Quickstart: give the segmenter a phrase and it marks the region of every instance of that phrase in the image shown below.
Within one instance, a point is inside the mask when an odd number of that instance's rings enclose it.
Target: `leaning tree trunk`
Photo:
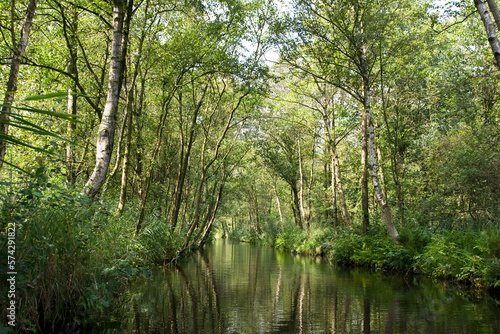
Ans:
[[[216,218],[216,214],[220,204],[223,192],[225,181],[224,179],[220,185],[216,200],[210,213],[208,224],[204,227],[203,233],[198,243],[198,247],[201,248],[205,243],[209,235]],[[226,230],[224,227],[224,222],[223,224],[224,234],[226,234]]]
[[[190,160],[191,149],[195,139],[195,130],[197,118],[205,98],[208,89],[208,85],[206,85],[193,113],[189,130],[188,141],[185,149],[184,146],[184,141],[183,132],[180,130],[180,139],[181,145],[179,152],[179,161],[180,161],[176,183],[174,191],[174,202],[171,217],[171,230],[174,231],[176,227],[182,202],[182,194],[184,190],[184,184]],[[180,107],[179,114],[182,118],[182,94],[179,92],[179,103]]]
[[[9,121],[10,117],[9,116],[17,87],[18,74],[22,59],[27,46],[30,31],[37,4],[37,0],[30,0],[27,9],[26,14],[21,33],[20,40],[17,46],[14,45],[15,41],[14,31],[12,27],[12,33],[14,53],[11,64],[10,71],[3,103],[0,112],[0,132],[8,136]],[[2,168],[6,153],[7,146],[6,142],[0,140],[0,169]]]
[[[492,21],[488,11],[488,8],[485,3],[481,0],[474,0],[474,3],[480,16],[486,31],[489,43],[491,47],[493,54],[495,58],[497,67],[500,67],[500,45],[493,21]]]
[[[372,118],[372,111],[370,101],[370,94],[368,80],[364,79],[364,94],[363,92],[364,100],[364,113],[366,113],[367,121],[368,147],[371,171],[371,175],[376,197],[383,214],[387,229],[394,243],[397,243],[398,232],[393,221],[392,214],[388,205],[379,180],[377,162],[377,153],[375,145],[375,139],[374,128]]]
[[[367,142],[369,157],[369,165],[376,198],[382,211],[385,223],[393,242],[397,244],[398,233],[393,220],[391,211],[381,186],[378,174],[377,157],[377,151],[375,145],[375,137],[370,96],[370,72],[366,57],[366,47],[362,36],[361,23],[358,16],[355,19],[356,41],[358,50],[359,68],[363,82],[363,118],[366,118],[367,134]]]
[[[496,1],[494,0],[487,0],[488,5],[491,12],[494,18],[497,28],[500,29],[500,12],[496,4]]]
[[[105,182],[113,150],[114,139],[119,98],[124,67],[122,63],[123,59],[122,54],[122,40],[124,20],[124,11],[123,0],[113,0],[113,27],[111,57],[108,84],[108,90],[106,102],[100,125],[97,133],[96,152],[96,163],[92,174],[86,184],[83,193],[93,199],[100,190]]]

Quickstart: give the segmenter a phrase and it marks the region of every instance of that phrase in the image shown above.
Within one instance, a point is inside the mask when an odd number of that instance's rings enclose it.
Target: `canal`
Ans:
[[[125,319],[120,326],[124,332],[145,333],[425,333],[500,333],[500,303],[491,297],[475,298],[465,291],[445,282],[434,281],[418,276],[377,273],[365,270],[340,268],[332,265],[321,259],[297,256],[269,248],[221,240],[217,240],[202,251],[195,253],[169,268],[154,271],[151,279],[137,281],[128,292],[130,302],[124,311]]]

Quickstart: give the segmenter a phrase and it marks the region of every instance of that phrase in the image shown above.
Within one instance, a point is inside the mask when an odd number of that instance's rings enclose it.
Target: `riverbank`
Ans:
[[[434,278],[451,280],[483,290],[496,290],[500,288],[500,230],[493,228],[482,230],[433,230],[429,228],[417,227],[401,229],[397,245],[393,243],[382,226],[372,225],[366,234],[359,229],[314,228],[308,233],[294,226],[285,227],[274,234],[264,232],[258,235],[253,231],[249,232],[240,230],[232,232],[229,236],[231,239],[261,244],[300,254],[312,256],[324,256],[332,262],[342,265],[364,267],[379,271],[422,274]]]
[[[22,332],[61,332],[65,326],[91,327],[114,318],[113,312],[123,302],[121,296],[134,277],[148,277],[151,266],[160,265],[167,259],[175,258],[183,243],[183,236],[170,233],[170,227],[165,219],[149,219],[140,235],[133,238],[137,212],[134,207],[119,216],[113,213],[114,201],[91,202],[70,188],[63,190],[54,186],[43,188],[32,183],[18,191],[4,194],[0,213],[2,228],[0,234],[0,246],[6,253],[9,240],[15,240],[16,298],[16,327],[2,327]],[[393,244],[382,227],[373,224],[366,236],[359,230],[343,230],[317,226],[312,228],[309,234],[293,226],[261,231],[258,235],[254,230],[238,229],[229,236],[234,239],[266,245],[296,253],[326,257],[332,261],[344,265],[369,267],[375,270],[421,273],[433,277],[456,280],[484,289],[498,288],[500,284],[500,232],[492,228],[485,230],[442,231],[437,233],[425,228],[409,228],[400,230],[399,245]],[[7,320],[8,285],[0,287],[0,317]],[[7,255],[0,262],[0,270],[7,274]],[[15,237],[11,238],[8,231],[9,225],[16,225]]]
[[[15,273],[15,318],[12,323],[4,323],[7,318],[8,287],[2,283],[0,290],[0,314],[3,326],[0,322],[0,333],[19,332],[62,332],[68,328],[90,328],[113,317],[113,311],[121,302],[120,297],[132,279],[139,276],[145,277],[149,276],[149,266],[159,259],[174,255],[180,243],[168,233],[161,233],[161,224],[151,223],[140,237],[133,238],[136,217],[132,210],[126,210],[122,216],[115,215],[111,209],[113,202],[91,202],[73,189],[59,189],[55,186],[42,188],[33,183],[28,186],[15,193],[8,193],[1,197],[0,216],[1,225],[0,240],[2,255],[0,262],[0,271],[4,273],[11,272],[7,267],[8,226],[15,226],[15,232],[11,239],[14,243]]]
[[[124,333],[136,332],[147,333],[201,333],[205,334],[238,333],[392,333],[403,332],[408,334],[475,333],[498,333],[500,326],[500,311],[495,300],[486,296],[482,298],[471,298],[460,289],[421,276],[401,275],[331,265],[322,259],[296,255],[264,246],[218,239],[199,252],[194,252],[174,265],[152,271],[151,279],[135,281],[128,290],[129,302],[123,309],[123,319],[117,332]],[[96,333],[105,332],[106,327]]]

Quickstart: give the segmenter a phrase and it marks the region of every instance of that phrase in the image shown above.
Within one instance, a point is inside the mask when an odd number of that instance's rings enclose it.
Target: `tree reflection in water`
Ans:
[[[360,270],[348,270],[336,268],[322,261],[275,251],[269,248],[219,241],[202,252],[197,253],[175,266],[156,272],[150,280],[140,281],[130,290],[131,302],[124,312],[126,319],[123,323],[127,332],[144,333],[373,333],[500,333],[500,309],[492,299],[485,298],[480,301],[471,301],[464,292],[420,278],[404,278],[397,276],[372,273]]]

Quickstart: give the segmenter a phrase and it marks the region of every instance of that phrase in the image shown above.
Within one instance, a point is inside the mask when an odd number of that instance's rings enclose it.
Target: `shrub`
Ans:
[[[51,184],[41,179],[27,181],[6,191],[0,211],[1,220],[4,224],[0,233],[0,247],[6,249],[7,236],[5,232],[8,223],[16,223],[16,263],[18,294],[18,311],[17,318],[21,331],[57,331],[70,322],[84,324],[102,318],[112,306],[115,298],[132,276],[141,272],[134,266],[138,259],[131,246],[131,229],[112,214],[104,205],[97,203],[90,205],[87,198],[81,196],[69,186],[62,187],[55,182]],[[7,307],[0,306],[2,315]],[[2,284],[1,295],[6,295]],[[4,304],[7,300],[1,299],[0,304]],[[0,267],[7,264],[2,261]],[[0,268],[4,273],[6,268]]]
[[[500,288],[500,259],[496,258],[487,258],[484,267],[482,271],[483,279],[483,285],[487,287],[496,288]]]
[[[278,234],[275,244],[275,247],[278,249],[289,250],[295,252],[297,252],[302,243],[307,239],[307,235],[304,230],[301,229],[295,225],[290,224],[285,226],[284,230]]]
[[[474,281],[479,277],[485,261],[479,255],[472,252],[468,248],[474,248],[474,244],[469,244],[467,248],[463,243],[466,238],[451,238],[445,235],[438,234],[433,236],[431,242],[425,247],[424,252],[416,257],[416,267],[417,271],[436,277],[453,278],[464,281],[467,280]]]
[[[333,229],[329,228],[323,229],[315,229],[311,230],[310,235],[298,246],[297,250],[299,253],[303,253],[311,255],[322,255],[327,254],[330,250],[332,246],[332,241],[335,237]]]
[[[169,224],[162,220],[154,220],[148,224],[138,236],[138,243],[136,246],[140,255],[140,258],[149,263],[163,264],[166,261],[175,258],[177,250],[181,248],[183,240],[179,235],[171,233]]]
[[[334,241],[329,255],[329,259],[335,262],[342,264],[350,265],[355,263],[355,259],[352,258],[356,253],[359,250],[363,248],[363,237],[351,231],[347,231],[337,237]]]

